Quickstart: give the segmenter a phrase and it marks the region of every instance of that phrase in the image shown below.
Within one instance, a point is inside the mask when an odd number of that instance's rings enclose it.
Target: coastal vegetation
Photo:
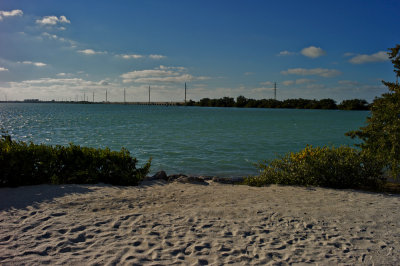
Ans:
[[[348,136],[361,139],[363,142],[359,145],[365,155],[369,156],[380,162],[385,168],[389,170],[390,174],[393,178],[399,177],[400,171],[400,86],[397,79],[400,77],[400,45],[396,45],[396,47],[390,49],[389,56],[394,66],[394,70],[397,80],[396,82],[387,82],[383,81],[383,84],[390,90],[374,100],[371,110],[371,116],[367,118],[366,125],[358,130],[347,133]]]
[[[275,184],[330,187],[335,188],[356,188],[379,189],[385,185],[386,177],[398,178],[400,173],[400,86],[398,82],[388,82],[382,81],[389,91],[376,98],[370,106],[365,100],[356,99],[342,101],[338,106],[333,99],[314,100],[298,99],[290,99],[285,101],[248,99],[243,96],[237,97],[236,101],[232,98],[211,99],[205,98],[196,103],[192,101],[187,105],[227,107],[282,108],[313,109],[370,110],[370,117],[367,118],[366,125],[358,130],[347,132],[347,136],[360,139],[361,143],[356,148],[345,146],[335,147],[331,146],[315,147],[309,146],[298,152],[292,152],[273,160],[256,164],[260,171],[259,175],[245,178],[243,183],[248,185],[259,186]],[[131,157],[129,151],[123,148],[119,152],[108,149],[95,149],[71,144],[67,146],[52,146],[41,144],[26,143],[12,140],[9,135],[4,134],[0,139],[0,187],[9,186],[32,185],[46,183],[60,184],[71,183],[97,183],[101,182],[116,185],[136,185],[145,178],[150,169],[151,159],[141,168],[136,168],[137,159]],[[400,45],[390,49],[389,56],[393,64],[397,80],[400,75]]]
[[[217,99],[204,98],[197,102],[193,101],[189,101],[186,105],[190,106],[213,107],[222,107],[255,108],[277,108],[300,109],[309,109],[352,110],[369,110],[370,106],[366,100],[360,99],[343,100],[340,104],[337,104],[335,100],[329,98],[320,100],[312,99],[314,100],[298,98],[300,99],[289,99],[281,101],[273,99],[263,99],[259,100],[253,99],[249,99],[243,96],[239,96],[235,99],[230,97],[225,97]]]
[[[58,184],[68,184],[73,183],[78,184],[99,183],[101,182],[116,185],[136,185],[148,174],[150,167],[151,159],[142,168],[136,168],[137,159],[131,157],[129,151],[123,148],[119,151],[110,151],[110,149],[95,149],[71,144],[68,146],[53,146],[41,144],[40,145],[12,140],[9,135],[2,135],[0,139],[0,187],[12,187],[26,185],[34,185],[47,183]]]
[[[371,188],[376,189],[382,186],[386,180],[384,174],[395,179],[400,175],[400,87],[398,83],[381,81],[390,91],[374,99],[371,107],[371,116],[367,118],[367,125],[357,130],[346,133],[349,137],[362,139],[362,143],[358,145],[361,149],[357,149],[349,147],[315,147],[309,146],[297,153],[289,153],[282,157],[269,162],[259,163],[260,175],[246,178],[243,183],[250,185],[259,186],[270,184],[317,186],[340,188]],[[393,64],[397,80],[400,75],[400,44],[393,48],[387,53]],[[347,102],[342,105],[349,106],[358,103],[354,101],[353,103]]]
[[[382,165],[369,156],[354,148],[343,146],[337,148],[333,147],[317,147],[307,146],[306,148],[296,153],[289,153],[277,159],[267,162],[263,162],[258,164],[261,173],[257,176],[244,178],[244,184],[255,186],[261,186],[269,184],[295,185],[308,186],[316,186],[336,188],[374,188],[382,186],[384,182],[382,175]]]

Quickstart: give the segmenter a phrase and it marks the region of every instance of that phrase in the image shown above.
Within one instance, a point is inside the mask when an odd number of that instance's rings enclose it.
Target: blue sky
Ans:
[[[248,98],[273,98],[273,82],[277,82],[277,98],[281,100],[289,98],[304,98],[313,99],[332,98],[339,102],[344,99],[360,98],[370,100],[386,91],[380,80],[394,81],[393,66],[387,58],[387,49],[400,43],[400,1],[233,1],[212,1],[150,0],[142,1],[68,0],[0,0],[0,100],[22,100],[28,98],[38,98],[44,100],[81,100],[84,95],[95,95],[95,101],[104,101],[106,89],[110,101],[122,101],[125,87],[128,101],[146,101],[148,85],[152,87],[152,101],[182,101],[184,97],[184,82],[188,85],[188,98],[195,100],[207,97],[211,98],[244,96]]]

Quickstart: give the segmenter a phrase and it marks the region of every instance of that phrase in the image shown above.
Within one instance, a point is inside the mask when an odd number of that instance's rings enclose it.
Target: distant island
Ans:
[[[22,101],[0,101],[0,103],[60,103],[83,104],[114,104],[145,105],[188,106],[211,107],[226,107],[249,108],[275,108],[298,109],[313,109],[336,110],[370,110],[371,105],[365,99],[354,99],[344,100],[338,104],[337,104],[335,100],[328,98],[319,100],[313,99],[314,100],[300,98],[296,99],[277,100],[273,99],[251,99],[243,96],[239,96],[235,99],[231,97],[225,97],[216,99],[204,98],[198,101],[190,100],[186,102],[158,102],[154,101],[144,102],[114,102],[104,101],[100,102],[88,101],[58,101],[54,100],[48,101],[44,101],[37,99],[26,99]]]

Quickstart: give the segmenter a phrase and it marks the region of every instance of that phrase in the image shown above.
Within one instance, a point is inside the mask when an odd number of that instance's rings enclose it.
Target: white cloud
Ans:
[[[98,82],[85,80],[80,78],[42,78],[35,80],[27,80],[19,82],[9,82],[10,86],[14,88],[38,88],[43,89],[47,88],[56,90],[65,89],[68,93],[69,89],[78,89],[80,90],[96,88],[100,87],[100,88],[104,87],[102,81]]]
[[[136,59],[143,58],[143,55],[135,54],[123,54],[119,56],[122,57],[124,59]]]
[[[103,54],[105,54],[108,52],[100,51],[95,51],[92,49],[85,49],[83,50],[78,50],[78,53],[81,53],[87,55]]]
[[[56,79],[52,78],[39,78],[41,79],[31,80],[27,80],[19,82],[9,82],[12,84],[23,84],[28,86],[41,85],[52,85],[56,84],[75,85],[90,85],[97,84],[95,83],[78,78],[69,78],[71,79],[59,78]]]
[[[151,59],[158,60],[166,58],[166,56],[154,54],[147,55],[135,54],[120,54],[115,56],[120,57],[124,59],[138,59],[142,58],[147,57]]]
[[[4,72],[9,70],[8,69],[3,67],[0,67],[0,72]]]
[[[315,82],[314,80],[310,79],[298,79],[296,80],[287,80],[282,82],[283,85],[288,86],[296,84],[297,85],[307,84]]]
[[[349,62],[353,64],[360,64],[376,62],[380,62],[387,61],[389,58],[387,52],[383,51],[379,51],[379,52],[369,55],[365,54],[357,55],[350,59]]]
[[[264,81],[266,82],[261,82],[260,85],[262,85],[269,86],[275,84],[273,82],[269,81]]]
[[[167,69],[171,70],[171,69],[180,71],[184,71],[188,70],[184,67],[179,67],[167,66],[161,65],[160,64],[159,69],[165,70]]]
[[[157,59],[162,59],[166,58],[166,56],[154,54],[150,54],[152,55],[149,55],[149,58],[159,60]]]
[[[60,16],[59,22],[60,21],[62,23],[68,23],[69,25],[70,21],[64,16]]]
[[[280,73],[287,75],[287,74],[304,75],[315,75],[323,77],[334,77],[340,75],[341,73],[340,71],[333,69],[316,68],[312,69],[298,68],[292,68],[294,69],[289,69],[285,71],[283,71]]]
[[[33,65],[39,67],[43,67],[47,65],[47,64],[40,62],[24,61],[20,63],[23,63],[21,64]]]
[[[294,84],[296,82],[291,80],[285,80],[287,81],[283,81],[282,84],[286,86],[289,86]]]
[[[71,77],[75,75],[71,73],[66,73],[62,72],[55,75],[58,77],[62,77],[64,78],[67,77]]]
[[[106,80],[101,80],[98,84],[103,86],[107,86],[110,85],[110,82]]]
[[[54,34],[50,34],[46,32],[42,33],[42,36],[44,36],[48,38],[49,39],[57,40],[61,39],[56,35]]]
[[[263,92],[272,91],[275,89],[272,87],[257,87],[259,88],[255,88],[250,91],[254,92]]]
[[[137,70],[130,72],[122,74],[121,77],[125,79],[133,79],[146,77],[153,76],[157,76],[155,77],[166,76],[174,75],[177,74],[171,71],[159,70],[155,69],[153,70]]]
[[[66,24],[64,23],[70,24],[71,22],[64,16],[56,17],[58,16],[46,16],[41,19],[36,20],[36,23],[41,25],[44,26],[54,26],[58,24]]]
[[[24,11],[16,9],[18,10],[6,11],[0,11],[0,21],[2,21],[4,17],[8,17],[21,16],[23,15],[23,12]]]
[[[247,76],[253,75],[256,73],[252,72],[245,72],[244,75]]]
[[[337,82],[340,83],[338,84],[352,86],[356,86],[360,85],[360,83],[356,81],[345,80],[341,80]]]
[[[134,82],[139,83],[181,83],[191,81],[195,78],[192,75],[188,74],[183,74],[181,75],[176,76],[158,77],[149,77],[139,78],[135,80],[134,81]]]
[[[300,85],[302,84],[306,84],[315,82],[315,80],[309,79],[297,79],[295,82],[295,83]]]
[[[41,34],[43,36],[47,38],[47,39],[60,41],[61,42],[69,43],[71,46],[72,47],[76,47],[76,43],[77,44],[75,41],[71,40],[61,37],[58,36],[54,34],[50,34],[46,32],[45,32]]]
[[[293,52],[289,52],[291,51],[283,50],[285,51],[281,51],[278,55],[279,56],[286,56],[296,54]]]
[[[128,83],[132,82],[139,83],[178,83],[187,82],[195,80],[205,80],[209,77],[199,76],[201,77],[195,77],[189,74],[185,73],[186,69],[183,67],[167,67],[161,65],[159,68],[146,70],[137,70],[125,73],[121,75],[122,79],[123,79],[123,83]]]
[[[301,54],[307,57],[312,58],[317,58],[326,54],[326,51],[325,51],[319,47],[311,46],[309,47],[307,47],[301,50]]]

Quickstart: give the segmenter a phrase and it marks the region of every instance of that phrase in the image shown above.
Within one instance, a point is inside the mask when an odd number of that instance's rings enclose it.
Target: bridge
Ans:
[[[185,102],[103,102],[106,104],[117,104],[134,105],[151,105],[168,106],[180,106],[185,105]]]

